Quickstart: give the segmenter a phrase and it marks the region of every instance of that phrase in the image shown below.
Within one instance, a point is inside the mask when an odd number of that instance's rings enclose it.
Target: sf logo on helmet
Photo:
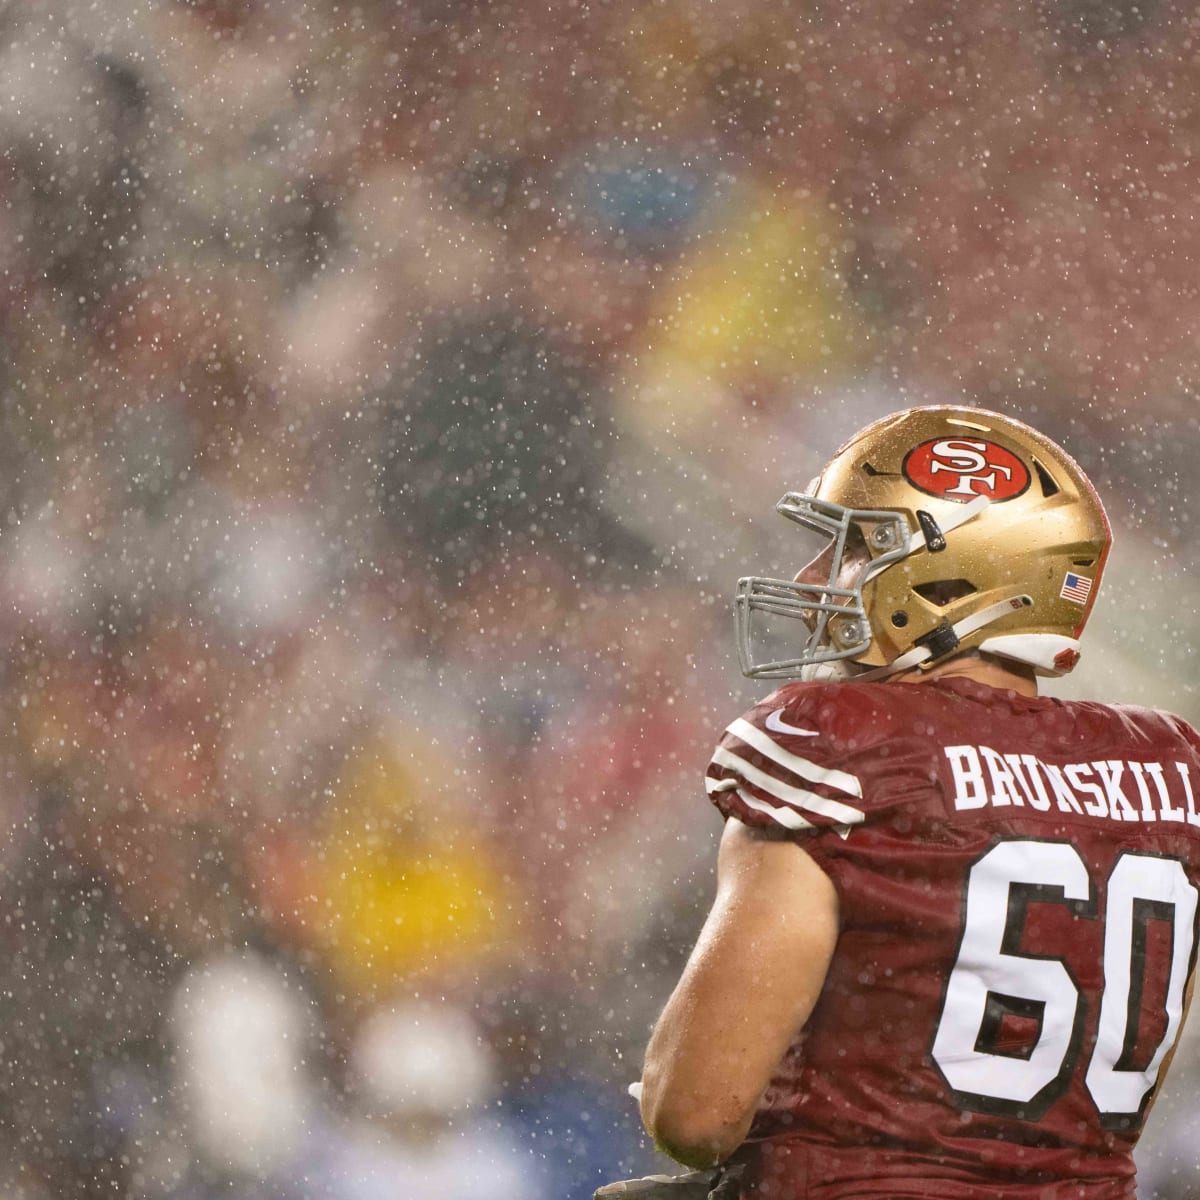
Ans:
[[[1030,471],[1013,452],[985,440],[950,438],[930,440],[909,451],[903,463],[903,475],[919,490],[941,498],[965,502],[984,494],[996,502],[1011,499],[1022,494],[1030,484]]]

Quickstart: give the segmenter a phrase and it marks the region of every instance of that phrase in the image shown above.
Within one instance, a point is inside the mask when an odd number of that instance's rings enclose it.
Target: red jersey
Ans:
[[[1200,737],[1177,717],[1143,709],[1025,697],[958,678],[922,684],[794,684],[783,687],[728,727],[707,770],[706,788],[722,814],[793,836],[832,878],[840,902],[840,935],[821,999],[765,1094],[747,1142],[737,1156],[750,1164],[747,1196],[791,1200],[807,1197],[1132,1198],[1135,1192],[1132,1152],[1165,1058],[1180,1031],[1186,986],[1194,965],[1200,868]]]

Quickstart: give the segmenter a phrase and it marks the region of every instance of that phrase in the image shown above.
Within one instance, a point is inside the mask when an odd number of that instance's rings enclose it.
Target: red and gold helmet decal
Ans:
[[[981,495],[989,497],[995,503],[1019,497],[1029,486],[1032,477],[1029,468],[1015,453],[993,442],[981,438],[956,436],[929,440],[918,445],[906,455],[902,467],[904,478],[920,491],[943,499],[965,503]]]

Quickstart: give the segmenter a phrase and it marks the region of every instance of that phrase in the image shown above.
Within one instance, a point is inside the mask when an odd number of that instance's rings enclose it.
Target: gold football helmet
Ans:
[[[740,663],[746,676],[771,679],[880,678],[916,667],[925,669],[972,648],[1032,666],[1039,675],[1056,676],[1070,671],[1079,659],[1079,637],[1092,609],[1111,542],[1109,523],[1097,493],[1074,460],[1055,443],[1014,418],[966,407],[926,407],[907,410],[871,424],[843,447],[805,493],[787,493],[776,507],[784,516],[830,539],[828,548],[790,581],[750,576],[739,581],[735,602]],[[805,634],[796,656],[762,663],[754,659],[755,613],[799,618]]]

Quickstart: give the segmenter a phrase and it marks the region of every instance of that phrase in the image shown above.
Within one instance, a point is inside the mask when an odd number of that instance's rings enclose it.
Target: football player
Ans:
[[[691,1168],[734,1167],[743,1198],[1133,1199],[1133,1149],[1183,1022],[1195,962],[1200,871],[1200,738],[1183,720],[1159,711],[1040,697],[1037,682],[1074,668],[1112,540],[1102,503],[1080,468],[1056,443],[1012,418],[976,409],[913,408],[870,425],[842,448],[806,492],[785,494],[777,511],[826,542],[794,580],[752,577],[739,581],[735,611],[742,668],[751,678],[788,681],[727,727],[707,768],[706,791],[725,819],[715,902],[685,970],[651,1036],[642,1079],[642,1118],[660,1147]],[[765,622],[791,629],[790,649],[763,661],[760,648]],[[717,1184],[717,1173],[686,1176],[690,1188]]]

